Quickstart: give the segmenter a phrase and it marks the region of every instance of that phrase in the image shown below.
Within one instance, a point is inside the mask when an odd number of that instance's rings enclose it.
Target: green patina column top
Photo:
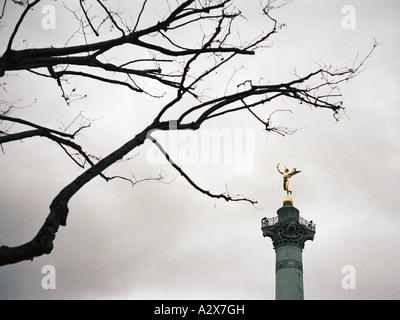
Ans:
[[[261,222],[262,226],[261,227],[264,237],[270,237],[273,243],[274,249],[285,245],[296,246],[303,250],[306,240],[313,240],[316,231],[315,223],[306,220],[299,215],[299,210],[293,206],[293,199],[287,195],[283,201],[283,206],[277,210],[277,216],[270,218],[263,218]]]

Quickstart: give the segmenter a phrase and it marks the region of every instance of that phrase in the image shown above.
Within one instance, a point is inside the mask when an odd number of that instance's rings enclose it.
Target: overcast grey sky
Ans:
[[[396,0],[329,1],[297,0],[274,12],[274,17],[288,25],[273,37],[273,46],[245,62],[244,76],[257,82],[261,78],[272,83],[293,78],[293,69],[302,74],[312,71],[322,62],[338,66],[351,66],[357,54],[361,57],[368,53],[376,39],[380,44],[366,63],[366,70],[350,82],[342,84],[346,113],[337,123],[328,110],[314,110],[298,104],[272,105],[260,114],[267,116],[276,108],[289,108],[294,112],[278,114],[272,121],[300,129],[293,135],[284,137],[265,133],[249,114],[237,114],[209,124],[203,132],[182,138],[184,147],[203,148],[202,152],[212,152],[210,145],[200,146],[212,130],[224,130],[240,138],[233,143],[246,157],[245,165],[236,158],[229,164],[223,156],[218,163],[192,161],[181,154],[184,168],[199,185],[214,192],[224,192],[226,183],[231,193],[239,193],[259,200],[256,208],[246,203],[227,203],[211,199],[195,190],[168,165],[157,160],[147,143],[133,160],[119,165],[109,172],[135,173],[139,179],[161,171],[171,183],[145,182],[132,188],[124,181],[106,182],[98,177],[87,185],[71,200],[67,226],[59,229],[51,255],[0,268],[0,299],[274,299],[275,281],[275,255],[270,238],[262,238],[260,219],[275,216],[284,196],[280,174],[276,170],[276,163],[303,171],[291,179],[294,203],[303,218],[315,221],[317,231],[313,242],[308,241],[303,252],[305,299],[399,299],[400,219],[397,200],[400,174],[399,112],[400,36],[400,2]],[[30,104],[36,98],[38,102],[29,108],[17,110],[15,114],[57,129],[67,124],[82,110],[95,121],[90,129],[80,135],[80,142],[96,154],[103,156],[118,147],[151,120],[155,111],[149,111],[149,98],[134,95],[129,91],[76,79],[72,81],[89,97],[66,107],[55,82],[20,72],[18,77],[10,76],[4,98],[13,101],[22,98],[21,106]],[[81,172],[54,143],[32,138],[23,142],[6,145],[0,159],[0,245],[19,245],[33,238],[46,218],[49,204],[59,190]],[[71,32],[63,12],[57,7],[57,29],[44,31],[38,18],[28,20],[20,38],[21,46],[48,41],[63,33],[67,39]],[[248,19],[243,25],[244,33],[265,23],[256,13],[259,8],[258,0],[235,1]],[[41,283],[44,276],[41,272],[44,265],[53,265],[56,271],[56,289],[43,290]],[[344,266],[354,266],[356,288],[347,290],[342,287]],[[355,29],[345,29],[342,22],[347,13],[341,11],[346,4],[355,10]],[[7,22],[11,25],[18,11],[6,11]],[[41,17],[41,5],[31,14]],[[155,8],[165,1],[152,0]],[[211,85],[226,87],[217,81]]]

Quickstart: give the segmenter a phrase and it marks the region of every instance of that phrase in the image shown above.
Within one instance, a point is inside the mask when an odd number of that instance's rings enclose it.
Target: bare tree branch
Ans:
[[[18,31],[18,30],[22,23],[24,19],[27,14],[36,4],[40,2],[40,0],[36,0],[30,4],[27,5],[16,25],[10,37],[7,47],[6,53],[9,52],[11,52],[12,46],[13,41]],[[2,76],[1,72],[0,75],[1,76]]]
[[[50,212],[38,234],[30,241],[20,246],[14,247],[0,246],[0,265],[4,265],[26,260],[31,260],[35,257],[50,253],[53,248],[53,241],[60,225],[65,226],[68,213],[68,202],[84,185],[100,174],[111,165],[121,159],[132,150],[142,144],[146,138],[146,134],[149,128],[137,135],[132,139],[85,171],[60,191],[50,204]]]
[[[182,169],[182,168],[177,165],[171,158],[169,155],[161,145],[156,139],[150,136],[150,138],[149,138],[157,147],[165,157],[170,164],[182,175],[189,184],[197,190],[206,195],[212,198],[221,199],[223,199],[228,202],[229,201],[244,201],[249,202],[253,205],[257,203],[257,201],[242,197],[238,195],[234,197],[230,196],[228,192],[227,193],[215,194],[198,186]]]
[[[83,5],[84,0],[79,0],[79,3],[82,10],[90,27],[94,33],[98,38],[99,34],[92,24],[91,21],[91,20],[88,16],[87,12]]]
[[[107,14],[113,24],[122,34],[122,36],[124,36],[126,35],[124,31],[116,22],[111,13],[104,5],[100,0],[97,0],[97,1]]]

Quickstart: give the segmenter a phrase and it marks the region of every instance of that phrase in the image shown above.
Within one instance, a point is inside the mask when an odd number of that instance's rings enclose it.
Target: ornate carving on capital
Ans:
[[[314,239],[315,231],[315,224],[304,219],[300,217],[302,219],[296,219],[295,217],[291,217],[291,218],[281,221],[275,218],[262,218],[262,229],[264,237],[270,237],[273,243],[274,249],[283,246],[291,245],[296,246],[302,249],[304,248],[305,241]]]

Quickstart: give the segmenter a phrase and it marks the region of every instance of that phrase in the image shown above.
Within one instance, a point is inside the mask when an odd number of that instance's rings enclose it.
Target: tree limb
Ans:
[[[0,265],[10,264],[26,260],[31,260],[34,258],[51,252],[53,248],[53,241],[58,230],[59,226],[66,226],[66,222],[68,213],[68,202],[83,186],[111,165],[121,159],[133,149],[141,145],[145,141],[148,128],[147,128],[132,139],[85,171],[60,191],[50,204],[50,212],[41,228],[35,237],[30,241],[20,246],[14,247],[0,246]]]
[[[182,175],[189,184],[197,190],[206,195],[209,197],[219,199],[223,199],[228,202],[229,201],[245,201],[250,203],[253,205],[257,203],[257,201],[242,197],[236,196],[233,197],[228,194],[230,193],[215,194],[198,186],[182,169],[182,168],[177,165],[171,158],[169,155],[156,139],[150,136],[149,138],[157,147],[165,157],[167,160],[172,166],[174,168]]]

